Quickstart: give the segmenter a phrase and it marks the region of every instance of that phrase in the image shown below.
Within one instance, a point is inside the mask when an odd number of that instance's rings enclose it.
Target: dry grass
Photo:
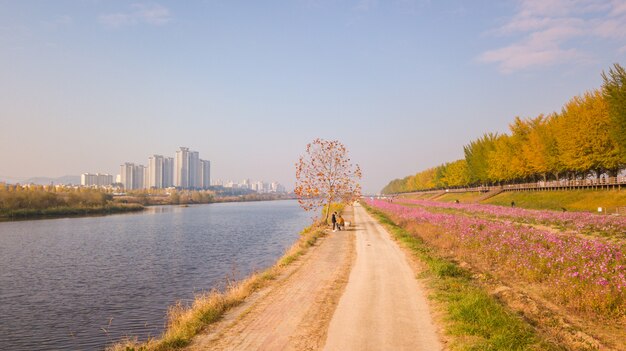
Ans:
[[[284,268],[305,253],[307,249],[315,244],[317,239],[325,235],[324,226],[318,222],[302,231],[300,239],[282,256],[275,265],[262,272],[256,273],[242,281],[230,284],[223,292],[215,290],[198,295],[190,306],[180,303],[169,308],[168,315],[168,322],[165,332],[158,338],[149,340],[145,342],[139,342],[135,339],[125,340],[106,349],[110,351],[159,351],[183,348],[189,344],[194,336],[207,326],[217,321],[230,309],[240,304],[250,295],[264,286],[282,272]]]

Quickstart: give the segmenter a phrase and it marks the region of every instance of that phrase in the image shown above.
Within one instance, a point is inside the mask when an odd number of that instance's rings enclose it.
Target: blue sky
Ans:
[[[95,0],[55,1],[0,1],[0,177],[57,176],[87,172],[119,173],[119,164],[126,161],[144,163],[152,153],[172,155],[178,146],[190,146],[212,162],[212,178],[240,180],[244,178],[276,180],[292,187],[296,160],[313,138],[340,139],[350,150],[351,159],[362,166],[364,190],[375,193],[392,179],[462,157],[462,146],[487,131],[503,132],[515,116],[530,117],[559,110],[570,97],[601,86],[601,72],[617,62],[626,65],[626,1],[602,0],[436,1],[403,0],[183,1],[132,2]]]

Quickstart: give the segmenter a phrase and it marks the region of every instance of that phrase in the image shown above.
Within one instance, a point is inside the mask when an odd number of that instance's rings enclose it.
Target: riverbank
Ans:
[[[275,193],[261,194],[250,192],[243,194],[233,194],[229,192],[214,190],[154,189],[133,190],[122,194],[114,193],[112,189],[101,189],[78,187],[27,185],[11,185],[0,182],[0,221],[40,219],[99,215],[141,211],[147,206],[166,205],[183,205],[231,202],[244,202],[294,199],[292,194]]]
[[[44,208],[22,208],[11,210],[6,209],[0,210],[0,222],[19,220],[30,220],[79,217],[105,215],[136,212],[142,211],[151,206],[182,206],[221,203],[255,202],[266,201],[272,201],[293,200],[289,197],[238,196],[230,197],[211,198],[210,201],[181,201],[177,202],[157,201],[140,201],[134,198],[130,200],[127,198],[121,200],[111,201],[103,206],[60,206]]]
[[[142,211],[146,208],[143,205],[131,203],[132,204],[108,204],[103,206],[85,207],[78,207],[68,206],[54,207],[39,209],[27,209],[5,210],[0,213],[0,221],[26,220],[58,218],[103,215]]]
[[[311,247],[318,247],[319,240],[325,238],[327,226],[317,222],[303,230],[298,239],[273,266],[262,271],[255,273],[240,281],[231,283],[222,291],[214,290],[197,295],[193,302],[186,304],[181,302],[176,304],[169,309],[165,331],[158,337],[145,341],[133,339],[125,340],[106,348],[110,351],[128,351],[139,350],[143,351],[181,349],[189,345],[197,334],[212,327],[215,323],[224,319],[225,314],[241,305],[254,294],[266,288],[280,285],[284,278],[288,277],[303,259]]]

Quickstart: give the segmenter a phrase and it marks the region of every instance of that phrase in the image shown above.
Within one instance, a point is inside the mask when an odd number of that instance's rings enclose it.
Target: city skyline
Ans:
[[[173,187],[183,189],[207,189],[212,186],[221,186],[225,188],[235,188],[246,189],[262,193],[275,192],[282,193],[287,191],[284,185],[274,180],[269,182],[262,180],[251,181],[250,178],[244,178],[240,183],[232,180],[212,179],[210,161],[208,160],[200,159],[200,153],[189,148],[180,146],[173,157],[155,154],[148,157],[147,166],[132,162],[124,162],[120,167],[120,172],[115,175],[107,173],[82,173],[80,177],[80,186],[94,186],[103,187],[115,185],[120,185],[126,190],[149,189],[161,189]]]
[[[212,1],[100,2],[53,1],[0,1],[0,99],[2,127],[0,131],[0,179],[48,176],[80,175],[86,170],[114,174],[120,165],[119,154],[132,162],[145,164],[144,155],[163,155],[183,144],[192,145],[211,161],[217,178],[234,179],[247,175],[262,179],[274,179],[292,189],[295,178],[294,164],[312,139],[340,140],[363,170],[363,192],[375,193],[391,180],[463,157],[462,147],[486,131],[504,133],[513,117],[534,117],[560,110],[570,98],[601,86],[601,73],[616,63],[626,63],[626,8],[621,0],[544,0],[466,1],[376,0],[270,2]]]

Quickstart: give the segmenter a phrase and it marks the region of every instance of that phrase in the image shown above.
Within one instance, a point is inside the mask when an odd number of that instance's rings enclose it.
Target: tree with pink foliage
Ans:
[[[306,154],[302,155],[296,165],[296,181],[295,192],[302,208],[307,211],[316,210],[325,205],[327,209],[324,222],[328,221],[330,205],[334,202],[350,203],[360,196],[361,187],[358,182],[361,177],[361,171],[359,165],[353,165],[350,161],[347,148],[340,142],[336,140],[330,141],[318,138],[306,145]]]

